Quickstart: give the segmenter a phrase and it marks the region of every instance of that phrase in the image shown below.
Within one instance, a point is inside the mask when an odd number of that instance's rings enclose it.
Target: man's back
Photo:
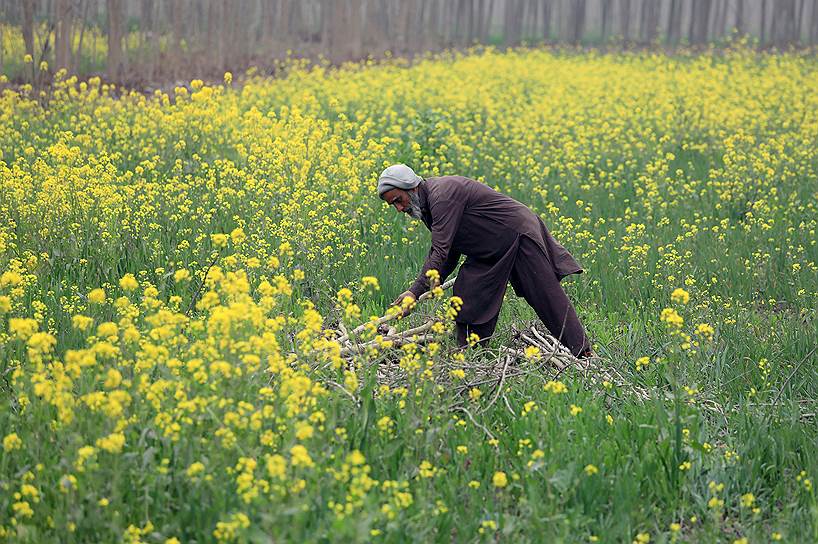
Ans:
[[[444,176],[427,179],[420,187],[425,196],[428,215],[423,219],[431,231],[433,222],[441,216],[457,216],[456,221],[446,222],[442,231],[436,234],[451,239],[451,248],[459,253],[481,259],[491,259],[503,254],[516,237],[522,235],[534,241],[551,260],[559,277],[583,271],[566,249],[554,239],[538,216],[525,205],[508,196],[498,192],[483,183],[461,176]]]

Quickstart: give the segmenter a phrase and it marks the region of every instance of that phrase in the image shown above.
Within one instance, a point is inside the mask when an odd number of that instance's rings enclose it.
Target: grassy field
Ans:
[[[282,80],[248,77],[210,87],[195,81],[169,95],[116,94],[99,82],[58,81],[44,109],[35,98],[6,89],[0,99],[0,427],[0,539],[12,542],[211,542],[327,541],[588,542],[818,542],[816,316],[818,301],[818,93],[818,64],[814,56],[734,50],[695,55],[568,53],[540,50],[478,53],[330,70],[293,65]],[[426,228],[386,207],[373,192],[380,169],[399,161],[426,177],[455,173],[478,179],[531,206],[587,270],[564,283],[603,361],[650,397],[574,372],[546,368],[505,382],[474,384],[474,369],[512,339],[512,328],[536,319],[524,302],[509,293],[491,349],[452,353],[450,300],[443,295],[398,325],[405,330],[435,312],[441,319],[438,342],[395,349],[382,345],[345,362],[323,328],[351,327],[381,313],[416,275],[429,244]],[[377,367],[401,368],[402,380],[389,386],[378,380]]]

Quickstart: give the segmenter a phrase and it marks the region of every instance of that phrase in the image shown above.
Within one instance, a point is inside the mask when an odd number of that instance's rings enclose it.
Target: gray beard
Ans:
[[[417,192],[409,192],[408,194],[409,196],[410,206],[405,212],[413,218],[418,220],[422,220],[421,202],[419,196]]]

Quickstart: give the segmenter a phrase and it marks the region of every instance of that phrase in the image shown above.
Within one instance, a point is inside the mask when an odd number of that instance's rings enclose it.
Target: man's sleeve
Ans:
[[[450,248],[460,223],[465,205],[463,201],[449,200],[438,202],[431,210],[433,221],[431,228],[432,240],[432,245],[425,262],[416,280],[409,289],[416,298],[429,289],[429,283],[425,273],[432,268],[439,271],[442,283],[457,265],[460,254]]]

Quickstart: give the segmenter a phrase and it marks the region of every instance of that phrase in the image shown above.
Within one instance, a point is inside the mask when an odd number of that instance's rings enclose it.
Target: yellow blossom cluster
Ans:
[[[531,539],[531,519],[563,519],[571,523],[541,524],[542,540],[569,541],[575,527],[611,532],[611,541],[638,541],[671,540],[679,533],[708,538],[761,508],[765,520],[744,527],[776,527],[775,535],[810,536],[794,522],[814,505],[814,466],[780,448],[807,449],[816,437],[803,393],[814,389],[809,365],[818,295],[817,211],[818,127],[818,66],[809,55],[758,53],[742,48],[702,54],[611,53],[517,49],[504,53],[492,49],[346,66],[338,70],[291,60],[271,79],[251,73],[210,85],[201,79],[146,95],[105,84],[99,79],[58,78],[44,97],[25,85],[0,89],[0,434],[0,540],[126,542],[373,540]],[[565,284],[593,339],[637,360],[617,367],[625,377],[573,372],[555,373],[526,364],[509,368],[506,382],[471,379],[487,362],[475,336],[466,352],[451,349],[450,324],[471,301],[443,297],[440,272],[432,270],[434,338],[401,343],[379,333],[377,315],[415,278],[430,238],[421,224],[393,214],[373,192],[379,171],[403,161],[424,177],[454,174],[470,176],[527,204],[588,271]],[[668,369],[687,374],[678,413],[667,412],[667,381],[657,375]],[[363,324],[365,348],[354,354],[332,329]],[[792,421],[786,440],[771,440],[762,448],[743,438],[764,424],[773,434]],[[530,317],[524,304],[510,296],[500,320]],[[746,494],[731,500],[720,483],[705,489],[710,472]],[[650,387],[651,402],[629,398],[630,379]],[[626,524],[607,523],[613,509],[635,519]],[[542,363],[542,352],[529,347],[525,359]],[[749,487],[776,480],[780,489]],[[702,516],[680,520],[678,510]]]

